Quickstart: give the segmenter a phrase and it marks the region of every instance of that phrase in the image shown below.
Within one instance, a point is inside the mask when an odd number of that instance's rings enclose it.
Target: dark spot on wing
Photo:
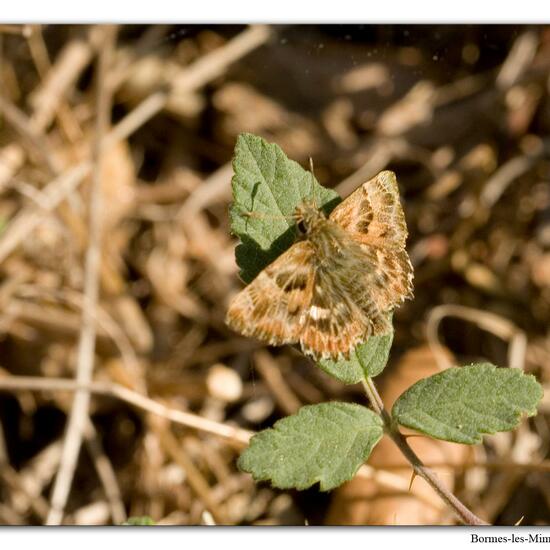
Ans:
[[[331,334],[332,332],[332,326],[333,324],[331,319],[327,318],[322,318],[320,319],[314,321],[314,322],[316,329],[320,332]]]
[[[317,291],[313,294],[312,302],[311,303],[312,305],[322,309],[329,309],[329,305],[327,301],[327,298],[324,293],[321,293]]]
[[[357,224],[357,228],[359,232],[367,233],[370,225],[373,220],[373,213],[371,209],[369,201],[364,201],[360,210],[365,213],[360,219]]]
[[[288,271],[277,274],[275,282],[284,292],[291,292],[294,290],[304,290],[307,285],[307,275],[303,273],[296,274],[295,272]]]
[[[357,223],[357,228],[358,232],[365,233],[367,233],[370,225],[370,222],[367,220],[360,220],[358,224]]]

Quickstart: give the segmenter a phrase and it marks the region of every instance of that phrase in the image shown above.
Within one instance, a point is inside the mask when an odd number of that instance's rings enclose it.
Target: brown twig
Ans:
[[[109,90],[105,89],[106,75],[110,65],[114,47],[115,27],[104,26],[105,41],[99,59],[96,137],[94,148],[94,171],[92,180],[89,217],[89,241],[86,258],[84,289],[84,302],[81,333],[79,341],[77,363],[77,381],[82,384],[88,383],[91,379],[93,369],[96,334],[95,311],[99,293],[101,247],[101,213],[102,141],[109,124],[111,101]],[[47,519],[47,525],[57,525],[61,523],[65,506],[72,482],[84,430],[86,426],[90,395],[85,389],[80,389],[75,395],[68,422],[59,470],[54,483],[51,500],[51,509]]]
[[[441,482],[435,473],[424,465],[408,444],[406,439],[399,430],[397,425],[386,410],[375,386],[372,379],[368,378],[363,383],[364,390],[375,412],[379,415],[383,422],[386,433],[394,442],[410,463],[413,469],[414,473],[423,478],[435,491],[440,497],[456,514],[460,521],[468,525],[488,525],[488,523],[478,517],[472,512],[449,491]]]
[[[14,508],[14,513],[23,514],[27,509],[31,508],[41,519],[45,519],[48,512],[49,506],[46,500],[40,495],[31,495],[25,486],[22,476],[9,463],[3,428],[0,423],[0,477],[5,484],[11,489],[13,497],[12,507]]]
[[[0,263],[38,226],[44,221],[51,211],[55,209],[63,200],[75,190],[89,173],[92,165],[88,162],[83,162],[60,175],[49,183],[42,193],[45,202],[39,207],[35,205],[30,206],[19,212],[9,224],[0,239]]]
[[[41,78],[41,86],[30,95],[31,101],[35,106],[31,121],[37,128],[47,128],[52,120],[51,113],[56,112],[60,126],[70,142],[74,143],[84,135],[65,97],[66,90],[74,85],[79,74],[88,64],[92,56],[92,47],[80,40],[71,42],[59,56],[58,62],[68,65],[67,58],[70,62],[70,75],[65,74],[63,78],[59,77],[60,72],[58,63],[53,71],[46,43],[40,25],[35,25],[27,37],[27,43],[37,71]],[[70,57],[67,53],[68,49],[73,52]],[[74,55],[77,51],[81,55]],[[56,76],[52,79],[53,72]]]
[[[137,392],[118,384],[110,382],[90,382],[82,385],[78,380],[59,378],[49,378],[20,376],[0,377],[0,390],[59,391],[74,391],[83,390],[91,393],[113,397],[121,400],[140,409],[179,424],[225,438],[241,447],[247,444],[254,433],[246,430],[210,420],[194,414],[167,407]]]
[[[213,79],[223,74],[228,66],[266,42],[271,34],[268,27],[261,25],[251,27],[244,31],[224,46],[204,56],[187,68],[172,84],[171,90],[155,92],[144,100],[115,126],[107,138],[105,146],[109,146],[114,142],[125,139],[165,107],[173,90],[179,94],[192,92],[200,88]]]
[[[6,120],[21,136],[30,153],[43,164],[46,169],[52,176],[58,174],[60,166],[56,158],[47,153],[54,149],[48,144],[49,140],[47,136],[43,134],[19,108],[13,104],[6,98],[0,96],[0,112]]]
[[[532,62],[535,56],[540,40],[538,33],[533,30],[528,30],[517,37],[505,61],[501,66],[496,79],[496,84],[498,88],[505,89],[509,88],[517,82]]]
[[[456,317],[472,323],[504,340],[509,342],[508,357],[508,367],[524,369],[527,340],[525,333],[509,320],[490,312],[454,304],[445,304],[432,309],[429,314],[426,327],[427,341],[440,367],[445,368],[452,366],[439,341],[438,334],[439,325],[445,317]]]
[[[254,355],[254,364],[260,375],[263,379],[281,408],[287,414],[295,414],[301,406],[301,402],[286,382],[276,362],[270,354],[264,350],[258,350]]]
[[[32,499],[39,498],[45,486],[49,484],[53,477],[57,469],[60,460],[62,443],[61,439],[57,439],[38,453],[18,472],[21,480],[23,489]],[[50,505],[46,502],[47,510]]]
[[[127,518],[124,505],[122,501],[121,493],[113,467],[109,459],[104,451],[94,426],[89,417],[84,432],[86,445],[93,461],[97,473],[104,488],[105,494],[109,503],[111,518],[115,524],[122,524]]]
[[[187,473],[187,481],[193,490],[205,507],[212,515],[217,523],[222,524],[227,523],[225,516],[218,504],[212,496],[210,488],[203,475],[182,447],[180,443],[171,430],[169,426],[154,425],[154,429],[159,439],[162,446],[173,461],[179,465]]]
[[[134,349],[127,335],[115,320],[101,304],[97,304],[95,312],[96,330],[96,337],[107,337],[111,339],[118,349],[125,366],[131,376],[138,377],[140,370],[139,362]],[[84,297],[80,293],[68,289],[54,290],[34,285],[19,284],[16,293],[18,297],[43,301],[52,300],[82,311],[84,306]],[[34,306],[25,302],[12,299],[7,309],[12,316],[17,318],[22,317],[25,321],[39,323],[49,321],[51,323],[58,313],[54,310],[44,311],[44,307]],[[59,329],[74,329],[74,318],[63,311],[66,315],[57,319]],[[136,380],[136,388],[143,392],[144,386]]]
[[[43,130],[49,126],[57,113],[62,112],[68,113],[69,109],[65,108],[65,98],[67,91],[73,87],[82,71],[88,66],[94,53],[91,40],[77,39],[70,41],[57,56],[55,64],[51,67],[46,49],[43,44],[40,30],[36,29],[29,38],[29,46],[38,71],[42,77],[39,86],[30,95],[30,103],[35,108],[31,118],[32,126]]]

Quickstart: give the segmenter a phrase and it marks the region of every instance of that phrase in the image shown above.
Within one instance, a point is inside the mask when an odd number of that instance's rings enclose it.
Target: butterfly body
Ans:
[[[412,292],[412,268],[405,249],[406,229],[394,174],[390,172],[384,172],[364,184],[338,206],[328,217],[312,203],[306,201],[297,206],[294,217],[297,227],[302,233],[298,241],[259,274],[230,304],[226,320],[230,327],[246,336],[256,337],[272,345],[299,343],[305,353],[317,359],[349,357],[349,353],[372,335],[389,333],[392,328],[387,315]]]

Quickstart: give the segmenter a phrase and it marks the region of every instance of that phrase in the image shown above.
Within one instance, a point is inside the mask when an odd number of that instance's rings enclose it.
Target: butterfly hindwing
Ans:
[[[377,257],[373,250],[364,249],[363,245],[355,241],[334,222],[327,220],[321,231],[311,236],[314,248],[325,252],[318,255],[323,258],[317,263],[311,303],[304,317],[304,325],[301,335],[301,343],[304,353],[314,356],[315,359],[340,356],[348,357],[350,351],[373,335],[385,334],[391,332],[392,328],[387,316],[383,314],[376,299],[378,288],[378,272],[375,264]]]
[[[354,302],[338,270],[318,269],[316,273],[312,299],[304,317],[304,324],[300,336],[300,342],[303,352],[318,359],[342,355],[347,356],[351,350],[362,340],[368,337],[371,330],[370,323],[359,307]]]

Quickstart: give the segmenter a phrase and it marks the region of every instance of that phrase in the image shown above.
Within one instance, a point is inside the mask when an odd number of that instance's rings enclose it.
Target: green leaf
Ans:
[[[129,517],[126,521],[121,524],[127,526],[150,526],[155,525],[154,520],[148,516],[132,516],[134,517]]]
[[[241,269],[240,276],[245,282],[249,282],[264,268],[292,245],[296,237],[295,222],[289,217],[294,214],[296,207],[306,199],[314,200],[317,205],[328,213],[340,202],[340,197],[335,191],[322,187],[310,172],[306,171],[296,162],[287,158],[278,145],[269,143],[258,136],[242,132],[237,140],[233,162],[234,175],[232,179],[233,203],[230,213],[232,232],[238,236],[241,242],[236,248],[236,261]]]
[[[255,480],[271,480],[273,486],[283,489],[290,488],[305,489],[320,481],[321,490],[326,491],[336,487],[353,477],[362,463],[366,461],[372,450],[383,434],[382,422],[380,418],[367,408],[355,404],[334,402],[302,407],[296,415],[287,417],[276,422],[273,428],[260,432],[252,438],[249,448],[244,451],[238,462],[239,468],[252,474]]]
[[[438,439],[467,444],[481,443],[483,434],[490,434],[514,429],[519,423],[522,413],[532,416],[536,413],[536,407],[543,394],[542,388],[533,375],[525,375],[520,369],[506,368],[499,368],[487,363],[462,367],[453,367],[416,383],[400,396],[393,406],[392,416],[399,424],[416,430]]]
[[[350,359],[337,361],[329,360],[322,360],[318,362],[318,366],[331,376],[346,384],[355,384],[368,377],[374,377],[381,373],[386,366],[393,339],[393,332],[386,335],[370,337],[365,343],[358,346],[350,355]]]

